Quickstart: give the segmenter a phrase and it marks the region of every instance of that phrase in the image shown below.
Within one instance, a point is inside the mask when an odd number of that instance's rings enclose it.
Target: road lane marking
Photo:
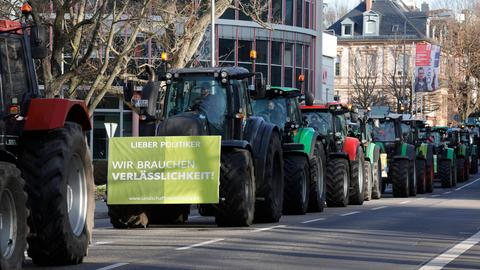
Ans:
[[[207,245],[222,241],[225,240],[222,238],[217,238],[219,239],[215,239],[199,243],[183,247],[177,248],[174,250],[187,250],[193,248]]]
[[[95,242],[90,246],[94,247],[92,246],[98,246],[103,245],[112,244],[112,242],[104,242],[100,241],[99,242]]]
[[[341,216],[348,216],[360,213],[359,211],[355,211],[353,212],[352,212],[340,215]]]
[[[322,221],[326,219],[324,218],[316,218],[318,219],[309,220],[301,222],[302,224],[313,223],[311,222]]]
[[[252,232],[262,232],[272,230],[274,229],[286,227],[286,225],[279,225],[275,226],[263,228],[253,230]]]
[[[456,189],[456,191],[460,190],[473,184],[478,181],[480,181],[480,178],[477,179],[470,183],[462,186]]]
[[[410,202],[410,200],[406,200],[408,201],[403,201],[398,204],[406,204]]]
[[[450,194],[452,192],[450,191],[446,191],[448,192],[444,192],[443,194]]]
[[[108,270],[120,267],[127,265],[129,264],[127,263],[117,263],[115,264],[101,268],[95,269],[98,270]]]
[[[418,270],[441,270],[445,266],[454,260],[472,247],[480,242],[480,232],[477,232],[476,234],[456,245],[444,253],[438,256],[431,260],[426,264]]]
[[[388,208],[388,206],[382,206],[374,208],[370,209],[373,210],[373,211],[383,209]]]
[[[424,197],[420,197],[422,198],[417,198],[417,200],[424,200],[426,198]]]
[[[438,194],[434,194],[436,195],[431,195],[431,197],[437,197],[442,196]]]

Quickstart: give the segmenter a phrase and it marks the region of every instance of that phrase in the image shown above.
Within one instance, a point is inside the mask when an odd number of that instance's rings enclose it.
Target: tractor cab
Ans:
[[[426,124],[425,120],[416,118],[409,114],[404,114],[402,118],[402,134],[406,142],[410,144],[417,145],[421,144],[423,141],[427,141],[425,130]],[[422,131],[423,128],[423,133]]]
[[[309,126],[315,129],[322,137],[325,142],[324,144],[333,151],[341,151],[345,138],[348,136],[347,123],[351,109],[348,105],[337,102],[331,102],[323,105],[301,106],[302,111]]]

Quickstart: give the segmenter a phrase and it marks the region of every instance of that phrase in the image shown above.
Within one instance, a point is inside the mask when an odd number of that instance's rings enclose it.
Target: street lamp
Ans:
[[[215,43],[216,39],[215,34],[215,0],[211,0],[211,66],[214,67],[216,66],[215,59]]]

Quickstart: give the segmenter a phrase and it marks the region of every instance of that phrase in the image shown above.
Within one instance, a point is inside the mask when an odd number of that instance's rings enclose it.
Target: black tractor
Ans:
[[[251,99],[264,96],[265,91],[263,80],[258,74],[254,80],[254,75],[244,68],[238,67],[228,67],[226,68],[191,68],[174,70],[166,74],[164,80],[167,86],[166,91],[162,92],[159,82],[149,82],[142,92],[142,100],[146,100],[142,118],[147,119],[156,119],[158,123],[146,122],[147,127],[140,127],[146,134],[158,136],[201,136],[216,135],[222,138],[221,152],[220,189],[220,202],[214,205],[200,205],[201,212],[213,212],[218,226],[250,226],[253,220],[257,222],[278,222],[282,213],[284,183],[283,156],[280,131],[278,127],[252,115]],[[109,205],[109,215],[114,228],[143,227],[151,223],[181,223],[187,220],[191,205]],[[252,81],[254,85],[248,85]]]

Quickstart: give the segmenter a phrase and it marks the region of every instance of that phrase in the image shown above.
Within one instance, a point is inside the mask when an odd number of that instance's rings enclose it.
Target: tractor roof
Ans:
[[[226,72],[229,77],[239,78],[237,79],[247,78],[253,76],[254,74],[249,72],[248,70],[242,67],[234,66],[236,67],[212,67],[190,68],[185,68],[172,70],[170,73],[175,77],[182,75],[197,75],[220,76],[221,72]]]
[[[301,95],[301,91],[299,89],[295,88],[283,87],[271,86],[266,92],[266,96],[267,98],[280,97],[296,97]]]
[[[340,105],[340,109],[349,110],[350,110],[349,106],[347,104],[338,102],[329,102],[325,104],[315,104],[310,106],[304,105],[303,104],[300,108],[303,110],[330,110],[331,107],[334,106],[338,108]]]
[[[386,118],[395,119],[402,119],[402,114],[393,113],[381,114],[374,114],[372,113],[369,118],[374,119],[388,119]]]

